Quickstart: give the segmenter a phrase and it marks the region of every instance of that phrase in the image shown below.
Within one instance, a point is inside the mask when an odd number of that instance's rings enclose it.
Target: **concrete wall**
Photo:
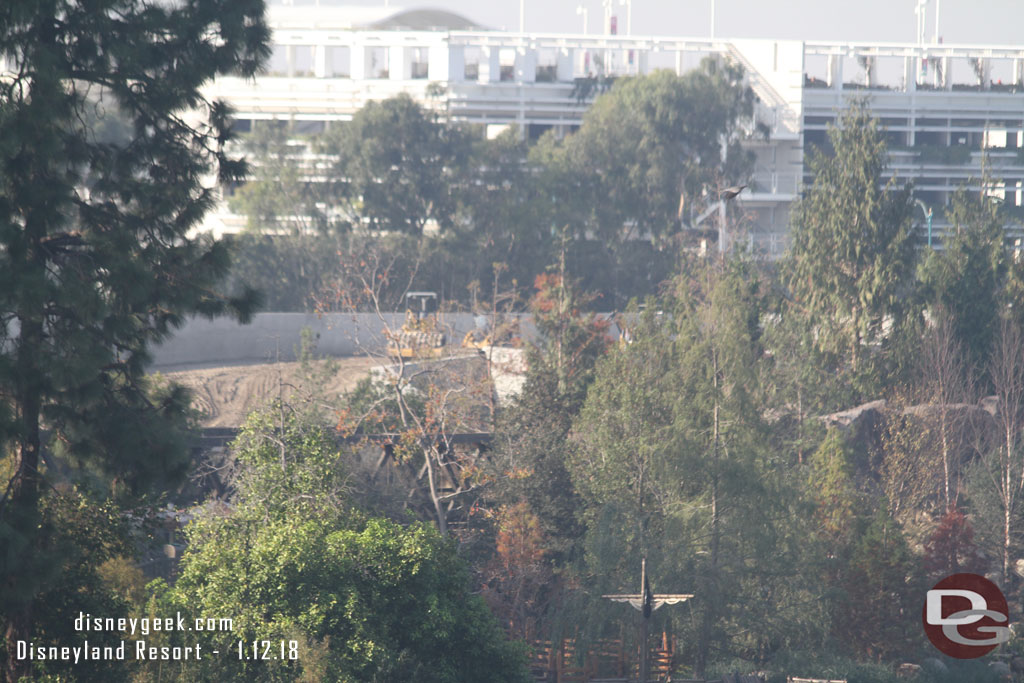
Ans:
[[[326,356],[344,356],[361,355],[369,351],[382,351],[384,346],[383,328],[398,330],[404,317],[401,313],[385,314],[383,319],[374,314],[330,314],[321,316],[297,313],[262,313],[256,315],[250,325],[242,325],[227,319],[208,320],[192,319],[168,341],[152,350],[152,370],[169,371],[195,367],[272,362],[280,355],[281,360],[295,360],[300,344],[301,330],[306,326],[312,330],[317,341],[317,353]],[[441,321],[449,345],[459,345],[466,333],[476,327],[474,316],[469,314],[447,314],[442,316]],[[531,338],[535,333],[530,316],[523,315],[519,326],[524,337]]]

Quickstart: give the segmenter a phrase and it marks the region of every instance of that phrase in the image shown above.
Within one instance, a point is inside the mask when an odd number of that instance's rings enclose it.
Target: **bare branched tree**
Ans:
[[[419,508],[419,502],[424,501],[443,536],[449,533],[451,514],[468,506],[471,495],[485,484],[479,462],[482,450],[473,443],[465,444],[456,435],[489,431],[491,385],[482,359],[475,353],[461,354],[454,358],[410,357],[387,351],[387,342],[401,339],[402,315],[394,312],[414,281],[416,269],[398,271],[400,260],[368,245],[359,258],[345,258],[341,279],[320,297],[321,310],[369,314],[383,329],[370,343],[359,343],[360,352],[379,361],[379,368],[339,414],[338,428],[349,435],[381,444],[381,455],[369,475],[374,481],[385,467],[400,470],[397,479],[410,487],[404,498],[405,507]],[[439,322],[438,326],[451,340],[451,330]]]
[[[986,443],[991,446],[982,452],[985,468],[997,498],[1002,524],[1001,532],[1002,576],[1003,587],[1007,586],[1010,575],[1010,557],[1016,535],[1022,495],[1024,491],[1024,453],[1019,442],[1021,431],[1024,426],[1024,340],[1020,329],[1004,318],[994,345],[989,366],[989,371],[998,401],[996,420],[998,435]]]
[[[942,493],[946,511],[957,505],[960,490],[960,457],[965,425],[966,412],[957,406],[970,400],[972,392],[972,385],[968,366],[961,347],[957,339],[953,322],[948,315],[942,315],[928,332],[921,347],[920,360],[922,383],[922,399],[934,408],[928,418],[928,430],[936,434],[942,463],[943,479]]]

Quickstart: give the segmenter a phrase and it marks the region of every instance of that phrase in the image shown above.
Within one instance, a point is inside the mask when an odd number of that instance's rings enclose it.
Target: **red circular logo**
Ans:
[[[990,652],[1000,644],[1009,640],[1009,612],[1006,599],[998,587],[992,582],[978,574],[960,573],[941,580],[928,592],[922,614],[924,629],[929,639],[935,647],[948,656],[963,659],[977,658]]]

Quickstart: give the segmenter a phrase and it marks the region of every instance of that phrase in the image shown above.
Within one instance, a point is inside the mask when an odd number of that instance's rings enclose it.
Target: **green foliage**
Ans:
[[[702,675],[716,658],[733,655],[760,662],[814,632],[813,619],[801,608],[814,588],[792,578],[799,565],[800,524],[787,505],[798,499],[785,480],[786,459],[773,457],[766,447],[768,430],[759,412],[766,355],[761,346],[760,320],[766,305],[763,282],[753,264],[737,259],[723,263],[691,264],[693,276],[680,278],[675,294],[631,314],[630,341],[613,348],[600,362],[573,430],[575,448],[568,453],[569,468],[583,504],[579,515],[586,525],[586,580],[589,595],[632,589],[641,556],[646,556],[661,590],[696,592],[689,618],[676,620],[668,611],[659,613],[689,645],[682,655]],[[618,624],[624,616],[592,601],[584,623]]]
[[[653,294],[672,273],[681,194],[693,205],[725,183],[741,182],[750,172],[752,156],[739,146],[741,124],[752,114],[753,98],[738,68],[709,60],[699,69],[680,77],[666,71],[621,81],[595,101],[578,133],[561,142],[548,134],[530,149],[513,130],[494,140],[473,140],[470,131],[441,119],[404,95],[368,104],[348,124],[336,124],[312,140],[288,139],[286,126],[258,126],[247,141],[256,169],[248,184],[238,191],[232,205],[260,229],[288,227],[307,236],[328,230],[402,234],[424,238],[401,261],[422,263],[417,286],[441,292],[447,299],[464,301],[473,282],[487,298],[497,261],[508,265],[507,278],[516,283],[530,283],[549,260],[560,230],[568,233],[567,271],[588,279],[585,287],[607,297],[607,307],[616,307],[632,296]],[[318,272],[324,254],[339,251],[318,239],[288,240],[277,237],[260,244],[261,259],[285,268],[283,284],[316,285],[306,271]],[[281,299],[280,306],[302,307],[311,293],[305,290]],[[323,156],[299,160],[304,146]],[[341,249],[342,264],[359,263]],[[258,268],[246,269],[263,280]]]
[[[838,430],[832,429],[810,459],[810,473],[808,481],[808,489],[817,506],[817,516],[821,533],[838,545],[848,543],[859,515],[867,502],[857,489],[855,478],[856,471],[852,449]]]
[[[785,278],[795,300],[795,311],[813,331],[818,349],[835,357],[837,370],[849,376],[848,382],[863,396],[876,391],[880,378],[879,360],[868,353],[869,344],[884,347],[889,340],[882,327],[887,318],[901,322],[907,313],[904,302],[913,274],[912,203],[909,188],[898,188],[894,178],[882,184],[887,159],[884,136],[864,101],[854,101],[841,114],[838,124],[828,130],[835,156],[816,154],[809,163],[813,180],[794,210],[792,226],[792,246],[785,267]]]
[[[810,545],[819,555],[811,562],[821,573],[823,595],[835,645],[851,656],[876,661],[891,661],[917,651],[921,645],[922,635],[919,612],[920,596],[926,591],[921,562],[911,551],[898,523],[890,517],[887,506],[862,489],[872,484],[863,482],[863,470],[858,465],[855,450],[838,430],[831,430],[811,459],[808,493],[815,506],[815,543]]]
[[[0,449],[17,462],[0,509],[0,537],[4,548],[33,547],[39,553],[0,553],[0,572],[4,577],[0,603],[9,641],[32,636],[31,604],[40,590],[35,563],[61,563],[62,552],[74,552],[70,537],[63,546],[53,545],[54,533],[39,526],[42,428],[50,430],[52,441],[121,485],[139,490],[182,472],[185,453],[162,441],[186,404],[180,391],[152,401],[143,380],[148,346],[163,340],[190,315],[214,316],[232,312],[245,319],[258,301],[249,290],[232,299],[214,289],[230,265],[226,244],[190,235],[214,200],[209,176],[228,182],[244,174],[243,164],[226,156],[225,145],[231,138],[229,112],[223,104],[206,102],[199,89],[216,75],[253,75],[270,50],[262,0],[205,0],[169,5],[120,0],[95,3],[13,0],[0,7],[0,50],[15,75],[0,81],[0,329],[0,404],[4,404]],[[23,664],[7,662],[6,676],[16,678]],[[103,108],[119,123],[104,130]],[[195,124],[182,116],[196,110]]]
[[[213,636],[209,646],[230,650],[239,639],[297,640],[312,650],[314,663],[328,680],[516,681],[524,680],[522,652],[506,639],[478,596],[469,595],[467,573],[452,544],[425,523],[405,527],[382,519],[367,518],[351,507],[345,491],[346,479],[334,441],[323,430],[286,419],[284,431],[270,432],[273,415],[254,415],[236,445],[243,468],[234,509],[229,515],[211,509],[189,528],[190,543],[176,587],[162,598],[199,616],[219,617],[232,614],[234,631]],[[304,650],[296,662],[240,662],[232,658],[203,661],[206,679],[293,680],[309,675]]]
[[[588,222],[608,244],[650,233],[658,240],[675,232],[681,193],[696,199],[704,185],[715,187],[722,176],[730,182],[742,179],[749,171],[750,157],[737,145],[739,123],[753,112],[753,93],[742,84],[742,69],[707,59],[700,68],[679,76],[665,69],[643,77],[618,79],[610,92],[596,99],[578,132],[566,140],[564,152],[572,172],[579,174],[590,214]],[[730,146],[726,154],[722,153],[722,141]],[[623,226],[634,222],[627,232]]]
[[[405,528],[378,518],[339,530],[319,520],[279,520],[247,528],[230,525],[222,536],[209,537],[192,551],[176,588],[184,604],[196,605],[199,615],[235,614],[235,628],[222,645],[229,648],[237,638],[294,638],[297,633],[327,646],[329,679],[343,681],[391,680],[455,681],[522,681],[520,655],[507,642],[480,599],[466,592],[467,577],[452,547],[426,524]],[[297,665],[276,665],[289,673],[274,672],[275,665],[226,662],[212,665],[222,678],[243,676],[255,680],[292,679],[298,672]]]
[[[671,435],[673,398],[678,387],[672,372],[673,358],[664,333],[660,334],[653,313],[647,313],[635,332],[635,340],[628,345],[615,347],[597,364],[594,381],[578,418],[578,448],[569,453],[568,462],[575,486],[586,505],[583,517],[589,527],[594,528],[602,515],[615,514],[612,526],[617,530],[613,545],[618,548],[619,569],[626,573],[633,569],[635,553],[647,551],[647,533],[661,536],[662,529],[649,530],[649,526],[665,519],[666,511],[658,502],[667,502],[665,486],[674,487],[683,476],[676,458],[675,441]]]
[[[944,240],[943,251],[930,251],[920,267],[921,292],[926,301],[936,309],[949,315],[956,341],[961,345],[972,365],[979,368],[984,366],[999,327],[1000,314],[1012,300],[1006,297],[1011,258],[1004,244],[1003,225],[996,202],[960,187],[954,194],[947,216],[955,232]]]
[[[551,261],[555,243],[552,225],[558,225],[544,180],[538,174],[538,169],[528,161],[529,150],[526,142],[519,141],[519,131],[511,129],[496,138],[474,141],[465,186],[461,192],[458,220],[439,239],[432,255],[436,268],[427,263],[424,274],[431,281],[445,282],[447,286],[440,288],[451,299],[464,299],[468,284],[476,282],[480,288],[478,296],[488,301],[501,294],[492,290],[495,277],[494,263],[504,264],[508,270],[500,273],[506,287],[528,286],[533,280],[540,265]]]
[[[565,567],[575,555],[575,545],[582,534],[578,516],[579,500],[566,466],[566,457],[571,447],[568,442],[573,417],[579,409],[557,390],[557,382],[548,372],[530,370],[525,387],[512,405],[500,413],[496,429],[496,450],[493,469],[498,480],[494,498],[506,504],[514,504],[521,500],[528,502],[530,511],[539,517],[548,559],[556,566]]]
[[[346,205],[350,206],[349,219],[355,224],[363,223],[371,230],[394,231],[420,235],[428,221],[434,220],[442,230],[451,227],[457,206],[457,191],[461,184],[470,151],[469,137],[461,128],[443,124],[406,94],[380,101],[367,103],[347,125],[329,128],[318,146],[325,153],[338,155],[339,160],[333,174],[328,201],[329,209],[345,210]]]
[[[257,122],[252,132],[245,138],[244,147],[247,154],[259,161],[253,167],[252,174],[229,200],[231,211],[247,216],[247,229],[252,232],[277,232],[283,229],[292,234],[307,235],[326,232],[329,226],[329,219],[318,205],[325,190],[322,183],[310,182],[309,177],[318,170],[304,167],[302,156],[310,150],[309,141],[291,141],[289,126],[282,121]]]
[[[850,405],[849,396],[844,394],[842,384],[830,370],[834,363],[831,355],[822,352],[816,345],[813,332],[790,308],[790,303],[780,296],[773,301],[769,300],[762,322],[765,352],[764,401],[778,415],[772,430],[772,436],[781,452],[791,453],[798,464],[802,464],[820,442],[824,429],[815,416]]]
[[[843,589],[833,622],[834,636],[851,652],[862,657],[879,661],[891,661],[903,654],[918,649],[923,638],[919,609],[922,595],[927,588],[922,580],[918,560],[911,552],[899,526],[884,509],[879,509],[867,527],[854,543],[841,580]]]
[[[908,679],[896,673],[892,665],[860,662],[845,656],[819,651],[794,651],[778,658],[770,669],[775,672],[768,677],[768,683],[785,683],[788,675],[810,678],[845,679],[850,683],[899,683]],[[929,657],[922,660],[914,658],[922,665],[921,672],[913,679],[924,683],[995,683],[1000,677],[988,664],[985,658],[978,660],[958,660],[944,657],[935,652],[936,657]]]
[[[33,573],[31,578],[33,631],[29,639],[35,644],[77,646],[87,639],[92,646],[118,646],[120,637],[114,633],[84,633],[74,630],[74,621],[81,612],[113,618],[129,616],[130,596],[118,590],[116,582],[105,579],[105,566],[133,553],[129,528],[118,507],[109,501],[95,501],[72,487],[43,497],[39,514],[39,540],[31,550],[9,546],[4,550],[30,554],[28,565]],[[128,672],[122,662],[97,660],[88,662],[38,661],[33,664],[33,681],[46,676],[83,681],[104,680],[118,681],[127,680]],[[11,644],[2,644],[0,650],[5,659],[12,654]]]
[[[751,154],[739,147],[740,125],[753,111],[753,92],[742,84],[742,69],[708,59],[697,69],[680,76],[664,69],[642,77],[618,79],[612,89],[595,100],[576,133],[557,143],[549,134],[531,152],[531,160],[542,168],[542,179],[553,200],[553,226],[568,230],[575,240],[595,239],[579,268],[573,263],[573,272],[583,273],[600,267],[600,290],[608,296],[607,308],[622,307],[630,296],[654,294],[662,281],[670,277],[673,262],[662,260],[678,230],[682,204],[696,205],[704,194],[715,196],[722,185],[743,182],[752,167]]]
[[[642,556],[656,591],[696,593],[687,606],[660,610],[651,624],[679,638],[678,659],[700,676],[747,662],[775,673],[892,682],[892,663],[921,655],[922,570],[978,569],[999,550],[1010,595],[1018,588],[1007,567],[1020,548],[1018,505],[998,481],[1017,482],[1019,415],[1000,409],[1002,451],[982,420],[972,443],[953,436],[948,453],[981,453],[962,482],[953,462],[951,496],[962,495],[969,512],[930,521],[940,466],[925,454],[936,438],[899,405],[871,446],[825,429],[819,415],[869,397],[904,395],[907,372],[955,378],[964,368],[927,363],[927,327],[948,319],[974,367],[995,366],[994,341],[1004,319],[1020,324],[1024,268],[1009,257],[996,204],[961,189],[948,211],[956,232],[913,273],[910,192],[885,179],[885,138],[861,101],[829,132],[833,156],[812,159],[813,180],[796,212],[792,252],[779,274],[739,253],[718,261],[682,257],[674,247],[680,217],[749,173],[751,156],[737,146],[754,101],[739,69],[711,60],[682,78],[668,72],[621,80],[596,99],[579,132],[561,141],[548,134],[531,147],[512,131],[494,140],[480,140],[404,96],[373,104],[315,139],[300,140],[282,125],[257,126],[247,143],[258,164],[232,205],[249,216],[251,231],[235,239],[234,299],[213,289],[228,267],[227,244],[187,237],[211,199],[199,180],[210,171],[237,181],[245,169],[225,156],[229,113],[211,104],[209,126],[193,130],[171,112],[202,103],[196,89],[208,77],[237,67],[250,74],[265,51],[261,4],[205,1],[143,9],[129,0],[113,0],[93,13],[71,3],[9,3],[0,10],[0,49],[32,69],[20,84],[0,83],[0,470],[12,483],[0,506],[2,617],[11,637],[71,645],[82,637],[69,629],[76,614],[231,617],[234,629],[202,638],[204,647],[234,654],[239,640],[295,641],[299,659],[268,662],[224,657],[173,666],[38,663],[13,675],[90,680],[526,681],[523,648],[509,641],[477,593],[484,594],[510,632],[525,637],[574,636],[579,654],[600,636],[629,639],[629,612],[597,596],[634,590]],[[210,503],[196,513],[177,584],[154,581],[143,599],[129,524],[114,504],[182,473],[188,396],[176,387],[143,379],[146,350],[192,314],[250,313],[249,280],[269,291],[274,309],[392,310],[414,283],[470,305],[530,281],[536,331],[525,388],[511,404],[484,409],[472,376],[442,376],[433,367],[360,383],[328,430],[311,337],[303,333],[301,401],[252,414],[234,447],[238,457],[230,504]],[[446,447],[438,432],[484,428],[496,419],[491,452],[467,454]],[[983,666],[953,663],[924,670],[921,681],[990,680]],[[613,346],[607,321],[587,311],[619,307],[631,294],[656,294],[617,318],[626,335]],[[400,434],[382,453],[339,445],[337,437],[362,431]],[[932,392],[924,400],[943,406],[974,398],[966,390]],[[37,467],[42,427],[51,433],[52,458]],[[183,633],[151,635],[150,645],[185,645]],[[926,540],[923,563],[906,539]]]
[[[488,498],[498,510],[493,531],[495,552],[481,562],[489,602],[521,632],[543,638],[553,638],[573,631],[573,611],[566,606],[567,588],[574,581],[575,566],[582,554],[581,500],[569,472],[568,459],[575,445],[569,440],[572,424],[595,377],[595,366],[608,347],[607,322],[581,310],[587,299],[572,281],[564,281],[561,274],[540,275],[535,282],[537,290],[530,303],[540,338],[527,349],[528,369],[525,385],[518,396],[498,413],[495,428],[495,446],[488,471],[496,482]],[[510,522],[536,519],[536,528],[524,537],[520,551],[512,552],[502,538]],[[543,577],[543,586],[533,583]]]

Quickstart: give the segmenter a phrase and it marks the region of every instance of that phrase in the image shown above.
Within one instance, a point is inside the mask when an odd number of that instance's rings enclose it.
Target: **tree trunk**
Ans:
[[[433,504],[438,525],[438,529],[442,537],[447,538],[447,526],[446,513],[439,496],[435,479],[432,458],[434,451],[434,447],[424,448],[425,463],[427,470],[430,498]]]
[[[719,388],[719,373],[717,352],[712,348],[713,381],[714,393],[712,447],[711,514],[710,527],[710,560],[703,592],[704,609],[702,615],[695,666],[695,673],[698,678],[704,677],[709,658],[711,630],[714,621],[713,607],[716,603],[718,558],[720,541],[720,523],[718,507],[718,485],[719,481],[718,464],[720,453],[720,409],[718,392]]]
[[[1009,581],[1011,526],[1011,522],[1010,505],[1004,506],[1003,535],[1002,564],[1002,588],[1004,591],[1009,589]]]
[[[8,524],[14,537],[35,550],[40,547],[38,516],[39,509],[40,479],[39,467],[41,442],[40,425],[43,399],[41,382],[40,355],[46,340],[41,311],[36,311],[31,302],[24,302],[18,313],[19,329],[16,354],[15,397],[17,416],[20,428],[17,466],[10,484],[8,497],[0,509],[0,519]],[[8,656],[4,673],[9,681],[16,681],[30,672],[29,661],[17,662],[14,656],[17,640],[31,640],[33,590],[26,583],[29,578],[24,565],[29,563],[28,558],[8,558],[7,563],[16,563],[16,567],[5,579],[7,596],[21,596],[10,608],[5,635]],[[44,283],[46,278],[46,257],[41,245],[46,233],[45,226],[40,221],[26,220],[26,275],[30,282]]]
[[[941,446],[944,476],[944,489],[945,507],[947,511],[951,508],[952,502],[950,488],[950,478],[949,449],[946,412],[944,406],[940,413],[940,428]]]
[[[18,415],[22,433],[17,466],[2,513],[3,518],[16,538],[20,537],[28,547],[38,548],[38,511],[40,484],[39,468],[41,440],[40,435],[40,419],[42,403],[37,371],[39,350],[45,341],[41,322],[26,315],[19,316],[20,328],[17,357],[19,375],[16,396]],[[14,682],[29,674],[29,660],[19,661],[11,654],[16,652],[17,641],[31,641],[33,595],[23,584],[28,579],[23,568],[18,567],[5,578],[7,595],[24,595],[19,604],[13,605],[8,616],[5,637],[8,655],[5,670],[6,680]],[[7,560],[17,563],[19,559]]]

